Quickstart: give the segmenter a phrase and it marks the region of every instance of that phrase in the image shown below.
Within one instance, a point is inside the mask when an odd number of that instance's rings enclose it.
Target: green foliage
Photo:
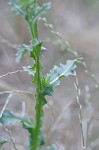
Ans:
[[[34,0],[11,0],[10,3],[12,7],[12,9],[16,11],[17,13],[23,15],[21,16],[25,16],[24,17],[29,23],[30,21],[32,25],[33,24],[37,21],[40,16],[46,12],[46,10],[50,9],[51,5],[51,3],[46,3],[41,6],[41,7],[36,4]]]
[[[59,68],[58,66],[54,66],[54,68],[49,72],[51,73],[47,74],[47,76],[42,78],[42,91],[44,92],[42,92],[44,96],[49,95],[47,96],[52,96],[53,91],[53,87],[54,87],[60,84],[60,78],[65,77],[66,75],[66,77],[70,75],[75,75],[75,70],[76,66],[75,64],[77,61],[77,59],[73,60],[68,60],[67,63],[63,65],[64,64],[60,64]]]
[[[61,64],[60,65],[59,67],[55,66],[50,72],[51,73],[47,75],[47,78],[50,85],[55,86],[59,85],[60,84],[60,80],[59,79],[63,77],[66,77],[70,75],[75,75],[75,70],[76,66],[75,63],[77,60],[78,59],[74,60],[68,60],[66,64],[65,65]]]
[[[13,112],[9,110],[5,110],[1,118],[0,119],[0,123],[4,125],[14,125],[16,123],[21,122],[23,127],[24,128],[28,130],[30,134],[31,137],[31,132],[34,128],[34,121],[32,117],[29,119],[28,118],[26,115],[21,115]]]
[[[54,66],[54,68],[50,71],[49,75],[48,73],[45,77],[42,77],[41,83],[42,83],[41,85],[42,91],[41,91],[44,96],[49,95],[47,96],[52,96],[53,91],[53,87],[54,87],[60,84],[60,79],[66,76],[66,77],[70,75],[75,75],[76,64],[75,64],[77,61],[77,59],[73,60],[69,60],[65,63],[67,64],[60,64],[59,68],[58,66]],[[23,67],[24,70],[28,72],[28,74],[30,74],[34,76],[35,72],[34,67],[28,66]]]
[[[52,96],[53,92],[53,86],[49,85],[47,85],[45,84],[43,88],[44,88],[43,91],[44,96],[49,95],[47,96]]]
[[[44,140],[42,132],[42,127],[43,121],[42,123],[42,118],[44,115],[43,109],[45,104],[47,103],[47,101],[45,97],[46,95],[51,96],[52,96],[53,91],[54,87],[60,84],[60,80],[62,77],[66,77],[71,75],[75,75],[76,63],[78,59],[72,60],[68,60],[65,65],[61,64],[60,63],[60,67],[56,66],[50,71],[50,73],[45,76],[42,75],[41,70],[43,68],[40,62],[40,58],[42,51],[42,46],[43,42],[38,40],[38,28],[37,23],[39,19],[39,17],[43,14],[51,7],[51,3],[45,3],[41,6],[38,6],[37,2],[34,0],[11,0],[12,9],[16,11],[17,13],[22,15],[27,22],[30,30],[32,40],[31,41],[30,45],[27,45],[23,44],[17,47],[18,51],[16,55],[16,61],[20,63],[22,56],[28,52],[29,52],[30,56],[33,60],[33,66],[27,66],[23,67],[24,71],[26,71],[31,75],[33,76],[33,82],[36,88],[35,97],[36,102],[35,105],[35,118],[31,117],[29,118],[25,115],[23,115],[17,114],[9,110],[5,110],[2,115],[0,119],[0,123],[5,125],[14,124],[18,122],[22,123],[23,128],[27,129],[29,133],[29,143],[30,141],[29,149],[32,150],[36,150],[44,145]],[[57,150],[57,148],[54,144],[50,146],[42,149],[43,150]]]
[[[31,50],[30,47],[30,46],[23,44],[24,45],[20,45],[17,47],[18,51],[16,55],[16,61],[19,63],[23,55],[27,53],[26,52]]]
[[[30,52],[30,56],[34,58],[35,61],[35,49],[39,47],[37,46],[41,46],[42,42],[37,40],[33,40],[32,44],[28,45],[23,44],[18,46],[17,49],[18,51],[16,55],[16,61],[19,63],[23,55],[27,53],[28,52]]]
[[[33,49],[30,53],[30,57],[34,59],[35,63],[37,59],[36,60],[36,56],[37,50],[40,56],[41,52],[42,42],[35,39],[33,41]]]
[[[19,63],[23,55],[24,55],[28,52],[30,54],[30,58],[34,61],[32,66],[24,66],[23,69],[28,72],[28,74],[33,76],[33,80],[32,82],[35,86],[36,89],[35,94],[35,118],[33,114],[30,118],[24,114],[25,115],[15,113],[7,109],[3,111],[3,114],[1,114],[0,123],[0,125],[14,125],[14,124],[19,122],[21,123],[23,128],[27,130],[29,134],[29,150],[37,150],[38,148],[41,150],[58,150],[56,146],[55,145],[45,146],[45,140],[43,136],[42,129],[44,112],[43,110],[45,105],[47,104],[46,96],[52,96],[55,87],[59,85],[60,85],[61,78],[66,77],[73,75],[75,75],[76,77],[76,83],[75,85],[78,95],[77,99],[78,101],[80,113],[80,120],[81,128],[82,130],[82,125],[81,106],[79,101],[80,91],[78,85],[78,81],[75,71],[76,67],[76,62],[78,62],[83,65],[86,71],[93,80],[95,84],[95,86],[99,88],[99,87],[96,82],[94,75],[89,72],[86,64],[78,58],[79,56],[77,52],[75,52],[67,42],[63,40],[60,34],[54,30],[53,26],[48,24],[47,23],[46,19],[42,18],[42,19],[45,23],[45,26],[49,27],[52,33],[57,37],[58,37],[59,41],[65,48],[67,50],[73,54],[77,58],[73,60],[68,60],[65,64],[61,64],[58,66],[54,66],[54,68],[45,76],[44,77],[41,71],[43,69],[42,65],[40,61],[40,57],[42,53],[42,48],[43,42],[39,40],[38,31],[38,25],[39,17],[44,14],[48,10],[51,8],[51,3],[45,3],[41,6],[38,6],[37,1],[38,0],[10,0],[10,3],[12,7],[12,9],[16,11],[16,13],[21,15],[26,21],[30,31],[31,35],[31,42],[29,45],[23,44],[18,46],[17,48],[16,61]],[[7,140],[6,139],[1,137],[0,140],[0,149],[3,144],[7,142]],[[82,131],[83,146],[85,150],[85,145],[83,133],[83,129]],[[12,73],[7,73],[10,74]]]
[[[0,119],[0,123],[4,125],[8,125],[12,124],[12,125],[18,122],[22,122],[22,124],[26,127],[27,125],[27,127],[31,126],[31,123],[27,116],[25,115],[18,114],[6,109],[3,113],[1,118]]]

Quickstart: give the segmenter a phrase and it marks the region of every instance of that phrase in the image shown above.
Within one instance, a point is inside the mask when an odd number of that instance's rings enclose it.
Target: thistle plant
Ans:
[[[69,60],[64,64],[60,64],[58,68],[58,66],[54,66],[54,67],[48,74],[44,76],[42,72],[43,67],[40,61],[40,57],[42,56],[43,42],[43,41],[39,39],[38,28],[38,23],[39,19],[45,12],[51,8],[51,2],[42,4],[42,6],[39,6],[37,0],[11,0],[10,2],[12,9],[16,11],[16,13],[22,16],[25,20],[29,29],[31,36],[31,40],[30,45],[22,44],[17,47],[18,51],[16,55],[16,61],[20,63],[21,58],[24,54],[29,53],[31,58],[33,59],[33,65],[31,66],[27,66],[23,67],[24,71],[26,71],[33,76],[33,80],[32,82],[35,86],[35,117],[30,117],[25,114],[23,115],[17,114],[13,112],[10,110],[4,109],[0,117],[0,123],[4,125],[14,124],[18,121],[22,123],[23,128],[25,128],[29,133],[29,150],[36,150],[40,149],[45,150],[57,150],[57,147],[53,145],[46,147],[44,147],[44,142],[42,130],[44,111],[44,105],[46,105],[47,104],[46,95],[51,96],[54,90],[54,88],[60,84],[60,78],[69,76],[70,75],[75,75],[76,64],[75,63],[80,59],[78,58],[77,58],[73,60]],[[2,139],[2,144],[6,142],[6,139],[4,142]]]

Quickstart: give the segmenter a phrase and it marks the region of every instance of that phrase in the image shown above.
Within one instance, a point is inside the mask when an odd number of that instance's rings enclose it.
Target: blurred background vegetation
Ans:
[[[53,0],[51,9],[45,16],[48,22],[53,24],[56,31],[60,32],[64,40],[68,41],[73,49],[77,50],[78,54],[82,57],[87,64],[90,71],[94,73],[97,81],[99,84],[99,8],[99,0]],[[82,150],[82,145],[81,132],[79,120],[79,110],[78,106],[76,102],[76,91],[74,87],[74,78],[70,77],[66,79],[63,79],[61,85],[56,89],[54,94],[52,97],[48,97],[48,104],[45,108],[44,127],[44,131],[46,139],[46,144],[55,143],[59,148],[59,150]],[[13,46],[24,43],[28,44],[30,40],[30,35],[26,24],[23,19],[14,12],[10,10],[10,6],[8,4],[9,0],[0,0],[0,75],[7,74],[5,73],[21,69],[23,65],[24,66],[32,64],[32,61],[28,59],[28,56],[23,57],[20,64],[17,64],[15,60],[15,55],[17,51]],[[94,84],[90,78],[85,74],[83,66],[78,65],[77,71],[79,82],[79,86],[81,90],[81,103],[83,107],[83,122],[84,136],[86,143],[87,150],[99,150],[99,93],[97,89],[95,89]],[[34,111],[34,88],[31,82],[32,77],[25,73],[17,73],[17,74],[0,79],[0,91],[10,91],[14,90],[25,91],[23,94],[14,93],[7,106],[7,107],[16,112],[21,113],[22,111],[22,102],[24,102],[26,106],[25,112],[31,115]],[[61,62],[64,63],[67,59],[71,59],[75,58],[72,54],[67,51],[64,45],[60,45],[56,37],[50,33],[50,29],[44,26],[43,22],[41,20],[39,23],[39,31],[40,39],[44,41],[44,46],[49,50],[43,52],[44,57],[41,58],[42,63],[45,67],[44,73],[48,72],[54,64],[57,65]],[[19,150],[25,150],[27,145],[28,145],[27,140],[27,134],[25,130],[21,130],[21,126],[19,124],[9,128],[12,132],[12,136],[15,138],[17,146]],[[0,94],[0,109],[1,111],[7,98],[9,94]],[[3,127],[0,127],[0,136],[8,136],[5,132]],[[6,144],[3,148],[3,150],[12,150],[11,144]],[[33,91],[33,95],[31,94],[27,94],[26,91]],[[45,3],[45,0],[41,1]]]

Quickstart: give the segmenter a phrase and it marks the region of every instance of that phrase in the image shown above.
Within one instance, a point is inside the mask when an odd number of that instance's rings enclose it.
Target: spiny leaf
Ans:
[[[19,14],[24,14],[25,12],[25,10],[28,6],[29,5],[34,3],[34,0],[10,0],[9,4],[12,6],[12,10],[14,10]]]
[[[30,137],[30,141],[34,140],[33,139],[34,127],[34,121],[32,117],[29,119],[24,115],[17,114],[9,110],[5,110],[1,118],[0,119],[0,123],[6,125],[8,125],[12,124],[12,125],[18,122],[21,122],[23,127],[24,128],[28,130]],[[2,142],[1,144],[3,144]]]
[[[17,122],[23,121],[21,122],[27,122],[27,117],[25,115],[21,115],[13,112],[9,110],[5,110],[3,113],[2,117],[0,119],[0,123],[5,125],[14,124]]]
[[[37,46],[41,47],[42,43],[43,42],[36,39],[34,39],[32,43],[33,48],[36,48]]]
[[[13,11],[14,10],[19,14],[23,15],[26,20],[33,23],[31,24],[34,24],[36,20],[38,20],[39,17],[43,14],[49,9],[50,9],[51,5],[51,3],[47,3],[43,4],[40,8],[35,2],[34,4],[34,0],[26,0],[28,1],[24,0],[11,0],[10,3],[12,7]]]
[[[32,45],[33,45],[33,49],[30,53],[30,57],[32,57],[36,62],[36,52],[37,50],[40,54],[41,52],[42,41],[38,41],[37,39],[34,39]]]
[[[44,96],[49,95],[47,96],[52,96],[53,91],[53,87],[58,85],[60,84],[60,80],[59,79],[63,77],[71,75],[75,75],[75,69],[76,67],[75,62],[78,60],[77,59],[73,60],[68,60],[66,64],[64,65],[62,64],[61,63],[59,67],[55,66],[50,72],[51,73],[46,76],[48,77],[43,77],[42,80],[41,84],[42,82],[42,89]]]
[[[35,14],[33,17],[33,23],[35,23],[35,22],[42,14],[46,13],[47,10],[51,8],[51,3],[49,2],[50,3],[45,3],[41,6],[43,7],[37,7],[37,9],[34,14]]]
[[[15,124],[17,122],[21,122],[24,129],[25,127],[26,131],[27,129],[29,133],[30,144],[34,138],[33,139],[34,131],[34,120],[32,116],[29,120],[25,115],[23,115],[17,114],[9,110],[5,110],[1,118],[0,119],[0,123],[6,125]]]
[[[31,146],[32,141],[33,143],[34,137],[34,119],[32,117],[28,120],[30,121],[25,122],[21,122],[23,123],[23,129],[24,127],[27,131],[28,129],[29,135],[29,150]]]
[[[18,2],[17,4],[18,0],[10,0],[9,4],[12,6],[12,10],[16,11],[17,14],[24,14],[24,11],[22,9],[21,2],[19,6]]]
[[[53,91],[53,87],[50,85],[49,84],[48,78],[47,80],[46,77],[42,77],[41,83],[42,87],[42,91],[44,92],[42,92],[44,96],[49,95],[47,96],[52,96]]]
[[[61,63],[59,67],[55,66],[50,72],[51,73],[47,75],[47,78],[50,85],[55,86],[59,85],[60,84],[60,80],[59,79],[65,76],[74,75],[75,75],[75,69],[76,67],[75,62],[78,60],[76,59],[74,60],[68,60],[66,64],[64,65],[62,64]]]
[[[16,61],[19,63],[23,55],[26,54],[27,51],[30,51],[28,52],[32,51],[32,47],[28,45],[22,44],[23,45],[19,45],[17,48],[18,51],[16,55]]]
[[[41,47],[42,43],[42,42],[35,39],[34,39],[32,44],[28,45],[24,44],[18,46],[17,49],[18,51],[16,55],[16,61],[19,63],[23,55],[27,53],[28,52],[30,52],[30,55],[35,59],[34,55],[35,57],[34,50],[36,47],[38,47],[36,48]]]
[[[7,142],[8,142],[8,140],[2,137],[0,137],[0,149],[3,145],[4,144]]]
[[[23,67],[24,71],[29,72],[27,73],[34,76],[35,72],[32,68],[31,66],[25,66]]]
[[[45,85],[44,92],[43,90],[44,95],[52,96],[53,91],[53,87],[51,85],[47,85],[46,87]]]

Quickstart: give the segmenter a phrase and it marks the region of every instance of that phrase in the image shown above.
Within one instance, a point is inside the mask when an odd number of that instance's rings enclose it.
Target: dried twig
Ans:
[[[33,95],[33,92],[27,91],[14,90],[10,91],[4,91],[0,92],[0,96],[2,94],[12,94],[10,93],[17,94],[29,94]]]
[[[11,131],[9,131],[9,129],[7,127],[6,125],[4,129],[9,136],[10,138],[10,140],[13,145],[14,150],[18,150],[16,147],[15,143],[11,135]],[[0,114],[0,119],[2,117],[3,113],[5,110],[13,94],[11,93],[10,93],[6,101]]]
[[[15,49],[17,48],[17,45],[15,44],[10,43],[7,39],[4,39],[4,38],[0,36],[0,42],[7,45],[8,46]]]
[[[77,100],[77,101],[79,108],[79,118],[81,130],[82,139],[83,145],[83,150],[86,150],[85,142],[83,128],[82,115],[82,106],[80,102],[80,91],[78,83],[77,73],[76,75],[76,80],[74,84],[75,88],[77,92],[77,98],[76,96]]]
[[[2,117],[3,113],[5,110],[12,96],[12,93],[10,93],[6,101],[0,114],[0,119]]]
[[[16,146],[16,144],[11,134],[11,132],[7,127],[6,125],[4,129],[5,131],[8,135],[9,135],[11,143],[12,143],[14,150],[18,150]]]
[[[93,108],[91,98],[90,100],[91,95],[89,89],[89,87],[87,86],[85,86],[85,90],[86,94],[85,101],[87,105],[87,109],[86,109],[88,116],[86,120],[87,126],[86,139],[88,139],[91,137],[92,133],[93,125],[92,120],[93,116],[92,116],[94,109]],[[90,142],[89,144],[88,142],[90,149],[92,147]],[[88,140],[86,140],[86,141],[87,141]],[[86,146],[87,146],[87,145],[86,144]]]
[[[61,120],[64,114],[68,108],[69,106],[70,108],[70,105],[74,102],[71,101],[69,102],[68,103],[62,110],[60,114],[56,119],[51,129],[51,133],[52,132],[57,128],[57,126]]]
[[[25,72],[25,70],[16,70],[18,71],[9,72],[1,76],[0,77],[1,80],[4,76],[5,77],[9,75],[11,75],[21,72]]]

